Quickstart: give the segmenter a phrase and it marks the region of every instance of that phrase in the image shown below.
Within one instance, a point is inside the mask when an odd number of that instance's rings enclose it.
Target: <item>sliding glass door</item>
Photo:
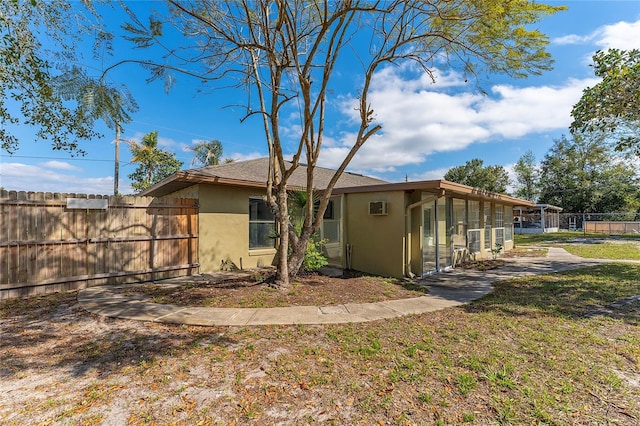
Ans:
[[[436,215],[435,202],[430,202],[423,205],[423,236],[422,247],[423,269],[423,273],[426,274],[437,271],[437,254],[436,231],[435,225],[436,223]]]

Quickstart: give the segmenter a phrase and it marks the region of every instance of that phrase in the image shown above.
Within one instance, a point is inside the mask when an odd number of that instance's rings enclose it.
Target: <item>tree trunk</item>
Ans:
[[[288,271],[290,279],[294,279],[298,274],[304,262],[305,257],[306,253],[306,248],[309,238],[310,237],[304,238],[305,233],[303,229],[303,234],[299,238],[296,245],[295,243],[292,247],[291,254],[288,260]]]
[[[279,244],[277,254],[277,269],[274,287],[284,290],[289,288],[290,286],[288,263],[289,239],[289,227],[290,223],[288,211],[287,198],[287,194],[286,189],[282,186],[277,187],[276,201],[278,206],[277,219],[279,227]]]
[[[286,290],[290,288],[291,280],[297,276],[304,263],[307,245],[313,233],[313,225],[306,222],[301,231],[301,235],[297,236],[289,217],[288,202],[288,196],[287,191],[281,188],[277,188],[276,200],[278,210],[277,215],[277,219],[279,227],[279,243],[277,255],[277,270],[275,280],[274,287],[282,290]]]

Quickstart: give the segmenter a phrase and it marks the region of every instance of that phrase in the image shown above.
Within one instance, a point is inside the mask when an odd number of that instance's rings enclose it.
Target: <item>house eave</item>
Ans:
[[[504,194],[497,193],[444,180],[430,180],[428,181],[406,182],[344,188],[337,188],[333,190],[333,194],[363,193],[370,192],[405,191],[411,191],[420,190],[432,192],[436,192],[445,191],[445,193],[462,195],[468,198],[473,199],[484,200],[489,199],[507,204],[527,206],[535,206],[536,204],[527,200],[517,198]]]

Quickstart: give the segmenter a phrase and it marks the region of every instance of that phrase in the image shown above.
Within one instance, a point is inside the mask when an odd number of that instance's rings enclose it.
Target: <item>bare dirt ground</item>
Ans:
[[[370,323],[323,326],[191,327],[105,318],[87,313],[79,307],[74,293],[0,302],[0,425],[67,425],[354,424],[612,424],[637,425],[640,420],[640,327],[629,317],[580,319],[559,309],[547,312],[537,309],[538,281],[522,284],[517,298],[511,298],[508,284],[487,301],[467,307]],[[251,304],[264,307],[291,304],[320,304],[362,302],[420,295],[419,289],[406,288],[392,280],[368,277],[335,278],[308,276],[286,292],[273,291],[249,281],[226,284],[228,288],[212,287],[165,294],[159,289],[133,289],[173,303],[217,306]],[[629,266],[630,284],[640,270]]]
[[[427,292],[427,288],[406,281],[389,278],[383,278],[354,273],[349,274],[345,277],[329,277],[314,273],[307,273],[296,278],[286,290],[275,289],[268,282],[270,277],[265,275],[253,280],[232,280],[221,282],[195,282],[176,287],[144,284],[128,286],[125,292],[130,295],[139,294],[150,296],[154,302],[188,306],[236,307],[249,308],[265,308],[289,306],[310,306],[355,303],[368,303],[421,296]]]

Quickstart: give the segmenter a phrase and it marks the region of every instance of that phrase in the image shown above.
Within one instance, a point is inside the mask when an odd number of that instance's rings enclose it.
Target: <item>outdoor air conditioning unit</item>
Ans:
[[[388,205],[386,201],[372,201],[370,202],[369,203],[369,215],[387,215],[388,213]]]

